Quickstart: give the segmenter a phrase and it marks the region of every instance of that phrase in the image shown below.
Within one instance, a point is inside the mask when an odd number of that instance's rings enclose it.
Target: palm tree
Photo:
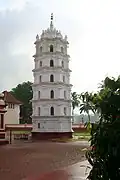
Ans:
[[[84,92],[86,93],[82,93],[80,96],[80,98],[82,102],[80,104],[80,115],[83,111],[84,112],[88,115],[88,120],[87,127],[90,126],[91,122],[90,117],[90,111],[92,111],[95,115],[95,112],[94,105],[92,101],[93,101],[93,98],[92,93]]]
[[[72,98],[71,96],[72,100],[72,110],[73,122],[74,120],[74,112],[75,108],[79,106],[80,101],[79,96],[76,92],[72,92],[71,94]]]

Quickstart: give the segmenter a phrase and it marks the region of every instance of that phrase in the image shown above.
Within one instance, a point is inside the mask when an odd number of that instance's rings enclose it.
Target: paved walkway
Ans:
[[[90,171],[90,166],[87,160],[83,161],[68,167],[63,169],[54,171],[49,173],[44,174],[37,178],[33,178],[23,179],[24,180],[86,180],[87,177]]]
[[[83,161],[68,167],[67,170],[69,178],[67,179],[76,180],[85,180],[87,177],[90,171],[91,166],[90,165],[86,159],[85,161]]]
[[[7,145],[0,148],[0,180],[7,180],[7,179],[11,180],[15,179],[20,180],[26,179],[27,177],[27,180],[39,180],[40,178],[44,178],[44,180],[46,176],[49,176],[53,179],[57,180],[61,179],[62,175],[66,178],[63,179],[68,179],[71,175],[69,171],[68,173],[68,168],[69,170],[71,164],[74,164],[79,162],[83,160],[85,160],[85,150],[82,150],[90,146],[89,145],[88,142],[83,141],[81,142],[57,143],[51,142],[43,142],[23,143],[23,142],[16,144]],[[49,177],[45,179],[49,180]],[[55,170],[60,170],[58,171]]]

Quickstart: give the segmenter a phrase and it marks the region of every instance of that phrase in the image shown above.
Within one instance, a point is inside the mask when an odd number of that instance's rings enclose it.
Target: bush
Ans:
[[[96,107],[99,108],[100,112],[100,119],[96,127],[97,128],[92,127],[91,136],[91,148],[86,154],[86,156],[88,160],[92,166],[92,168],[88,177],[89,180],[120,180],[120,82],[119,78],[118,80],[113,82],[113,80],[107,79],[106,83],[102,90],[99,93],[100,98],[98,102],[97,100]]]

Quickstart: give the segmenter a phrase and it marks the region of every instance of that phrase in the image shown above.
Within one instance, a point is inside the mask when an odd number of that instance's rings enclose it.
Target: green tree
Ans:
[[[32,82],[27,81],[29,82],[23,82],[22,84],[18,84],[17,87],[13,88],[11,91],[12,94],[19,100],[23,103],[20,108],[20,111],[21,123],[31,123],[32,107],[32,105],[31,100],[33,95],[32,88]]]
[[[79,106],[80,100],[79,101],[79,96],[76,92],[72,92],[71,95],[72,99],[71,97],[72,101],[72,111],[73,121],[74,123],[74,112],[75,108]]]
[[[84,112],[88,115],[88,123],[86,123],[88,129],[89,127],[90,129],[91,124],[90,113],[90,111],[94,113],[95,115],[95,107],[93,103],[93,97],[92,93],[84,92],[86,93],[81,93],[80,98],[81,101],[80,106],[80,114]]]
[[[96,101],[94,101],[96,108],[100,109],[100,118],[98,124],[96,124],[96,128],[92,128],[91,146],[91,150],[87,151],[87,156],[88,160],[92,166],[88,179],[91,180],[119,180],[120,178],[120,145],[119,141],[120,137],[120,76],[116,81],[115,78],[110,78],[106,77],[101,87],[101,88],[96,97]]]

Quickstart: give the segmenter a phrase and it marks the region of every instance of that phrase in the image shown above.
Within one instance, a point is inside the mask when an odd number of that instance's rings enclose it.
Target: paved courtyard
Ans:
[[[72,165],[65,168],[53,171],[48,173],[42,174],[38,177],[36,178],[33,177],[25,179],[26,180],[87,180],[88,175],[91,169],[91,167],[87,160],[83,160],[85,161],[82,161],[78,163]]]
[[[28,178],[36,178],[45,173],[48,173],[54,170],[61,169],[68,166],[83,160],[85,159],[83,150],[82,152],[81,149],[85,147],[86,147],[87,144],[81,143],[61,143],[43,142],[40,142],[36,143],[22,143],[4,146],[0,146],[0,179],[5,180],[14,180],[12,179],[20,180]]]

